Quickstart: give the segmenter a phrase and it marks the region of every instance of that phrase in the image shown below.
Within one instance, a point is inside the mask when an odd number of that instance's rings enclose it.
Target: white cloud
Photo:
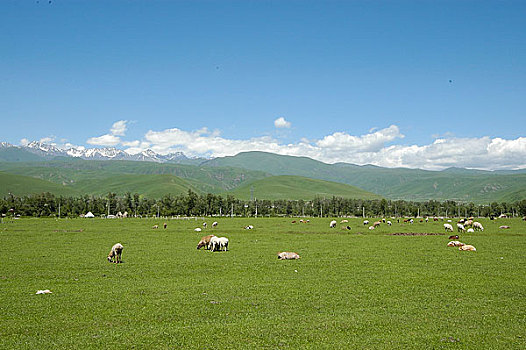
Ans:
[[[55,136],[48,136],[50,137],[45,137],[40,139],[39,141],[42,143],[46,144],[50,144],[52,145],[54,144]]]
[[[289,128],[291,127],[291,123],[288,121],[286,121],[284,117],[278,117],[274,122],[275,127],[278,128]]]
[[[20,141],[20,145],[25,146],[29,144],[31,142],[26,138],[22,138]]]
[[[114,135],[108,134],[103,135],[98,137],[94,137],[90,138],[86,141],[88,144],[100,146],[115,146],[119,144],[120,142],[120,138]]]
[[[228,139],[221,137],[218,131],[210,132],[206,127],[193,131],[186,131],[176,128],[159,131],[148,131],[142,141],[133,141],[126,143],[128,153],[134,154],[149,148],[158,153],[163,154],[180,151],[189,156],[208,156],[217,157],[228,156],[247,151],[263,151],[286,155],[305,156],[328,163],[343,162],[358,164],[371,164],[388,167],[405,167],[438,170],[453,166],[460,167],[486,169],[513,169],[526,168],[526,138],[521,137],[514,140],[484,137],[478,138],[465,138],[443,137],[437,138],[429,145],[408,145],[392,144],[405,137],[395,125],[363,135],[351,135],[345,132],[336,132],[317,140],[310,140],[303,138],[298,142],[285,144],[269,136],[258,137],[249,139]],[[112,140],[98,140],[107,142]]]
[[[112,135],[119,136],[125,136],[125,133],[127,129],[127,121],[125,120],[122,120],[115,122],[110,130]]]

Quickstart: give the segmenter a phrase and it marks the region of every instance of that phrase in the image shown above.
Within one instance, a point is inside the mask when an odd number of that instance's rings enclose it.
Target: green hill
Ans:
[[[251,199],[251,188],[255,197],[261,199],[271,199],[269,200],[283,199],[300,200],[298,199],[310,200],[316,197],[324,197],[329,198],[333,196],[348,198],[373,199],[380,199],[380,196],[349,185],[297,176],[273,176],[242,185],[229,193],[240,199]]]
[[[71,186],[81,193],[97,195],[104,195],[111,192],[121,195],[127,192],[140,194],[150,198],[159,198],[167,194],[175,195],[184,194],[190,189],[197,193],[201,192],[193,186],[190,182],[172,175],[138,175],[122,174],[105,178],[90,180],[82,180]]]
[[[0,196],[6,196],[10,193],[16,196],[23,196],[33,194],[37,194],[45,192],[49,192],[57,195],[74,196],[81,194],[77,190],[47,181],[27,176],[16,175],[3,172],[0,172]]]
[[[0,161],[5,162],[30,162],[43,161],[46,159],[21,148],[13,147],[8,147],[6,148],[0,148]]]
[[[254,170],[263,170],[274,175],[293,175],[343,183],[355,186],[391,199],[422,200],[452,200],[471,201],[481,203],[497,200],[506,201],[524,199],[524,190],[526,186],[526,174],[522,171],[497,172],[452,168],[441,171],[429,171],[417,169],[397,168],[386,168],[369,165],[359,166],[345,163],[327,164],[309,158],[279,155],[263,152],[244,152],[232,157],[215,158],[202,164],[209,166],[234,166]]]

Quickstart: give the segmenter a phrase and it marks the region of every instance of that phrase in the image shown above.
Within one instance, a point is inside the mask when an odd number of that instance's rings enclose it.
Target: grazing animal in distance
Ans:
[[[199,228],[195,228],[194,231],[199,232],[203,231],[200,229],[202,228],[197,227]]]
[[[333,219],[330,223],[330,228],[332,228],[336,227],[337,222],[334,220]]]
[[[449,247],[460,247],[465,245],[464,243],[457,241],[451,241],[446,245]]]
[[[379,226],[380,226],[381,222],[382,221],[377,221],[373,223],[373,225],[375,228]]]
[[[464,251],[476,251],[476,248],[472,245],[464,245],[459,247],[459,250]]]
[[[159,226],[156,224],[157,225],[153,225],[152,228],[153,229],[158,229]]]
[[[510,226],[504,225],[503,225],[498,228],[502,229],[510,229]]]
[[[455,239],[459,239],[459,236],[457,235],[452,235],[447,238],[451,240]]]
[[[473,228],[468,228],[466,232],[469,233],[474,233],[475,232]]]
[[[164,229],[168,228],[167,227],[167,223],[164,223],[163,226]]]
[[[457,231],[460,232],[465,232],[465,226],[464,228],[463,224],[459,223],[457,223]]]
[[[119,243],[115,243],[117,244],[113,245],[107,258],[109,262],[119,263],[122,262],[122,251],[124,247]]]
[[[473,222],[473,225],[472,226],[474,230],[477,230],[484,231],[484,228],[482,224],[478,222]]]
[[[216,221],[212,223],[212,227],[217,227],[218,223],[218,221],[217,223]]]
[[[453,232],[453,228],[451,224],[445,223],[447,224],[443,224],[444,227],[446,232],[451,231],[449,232]]]
[[[279,252],[278,255],[278,259],[283,260],[288,260],[299,259],[301,258],[297,253],[293,252]]]

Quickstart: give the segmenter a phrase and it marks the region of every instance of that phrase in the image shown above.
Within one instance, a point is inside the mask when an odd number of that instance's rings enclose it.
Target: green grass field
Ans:
[[[357,219],[350,219],[351,231],[329,228],[329,219],[313,219],[307,224],[291,224],[292,218],[206,219],[209,225],[217,219],[218,228],[194,232],[202,220],[124,219],[23,219],[5,220],[0,226],[0,349],[166,348],[175,349],[254,348],[289,349],[526,349],[526,223],[517,219],[480,220],[486,228],[484,232],[462,235],[460,240],[476,246],[477,252],[461,252],[456,248],[447,248],[448,235],[400,236],[391,233],[443,233],[443,222],[383,225],[371,232]],[[230,252],[213,252],[195,250],[199,239],[210,232],[230,238]],[[109,264],[105,257],[115,242],[124,244],[123,264]],[[288,250],[297,252],[303,257],[296,261],[278,261],[275,253]],[[151,229],[152,225],[168,222],[168,229]],[[50,289],[54,294],[34,295],[38,289]],[[499,230],[498,225],[510,224],[511,230]],[[255,225],[254,231],[242,229],[247,224]]]

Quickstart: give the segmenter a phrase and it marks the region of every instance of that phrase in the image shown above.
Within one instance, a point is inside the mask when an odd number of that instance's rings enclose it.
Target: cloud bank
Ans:
[[[114,123],[111,128],[109,134],[101,135],[103,136],[93,137],[89,138],[86,142],[89,144],[99,146],[116,146],[120,144],[121,140],[120,136],[124,136],[127,129],[127,120],[121,120]]]
[[[344,132],[336,132],[317,140],[302,139],[295,143],[285,144],[270,136],[265,136],[248,139],[229,139],[221,137],[218,131],[211,132],[206,128],[194,131],[186,131],[176,128],[157,131],[149,130],[142,140],[127,141],[122,143],[128,153],[135,154],[149,148],[161,155],[180,151],[189,156],[201,156],[216,157],[231,156],[241,152],[252,151],[262,151],[295,156],[304,156],[328,163],[343,162],[362,165],[369,164],[387,167],[403,167],[440,170],[450,167],[474,168],[491,170],[500,169],[526,169],[526,138],[522,137],[512,140],[486,137],[472,138],[438,137],[429,145],[405,145],[397,144],[404,136],[395,124],[383,129],[374,129],[364,135],[354,135]],[[112,142],[112,138],[105,141]]]

